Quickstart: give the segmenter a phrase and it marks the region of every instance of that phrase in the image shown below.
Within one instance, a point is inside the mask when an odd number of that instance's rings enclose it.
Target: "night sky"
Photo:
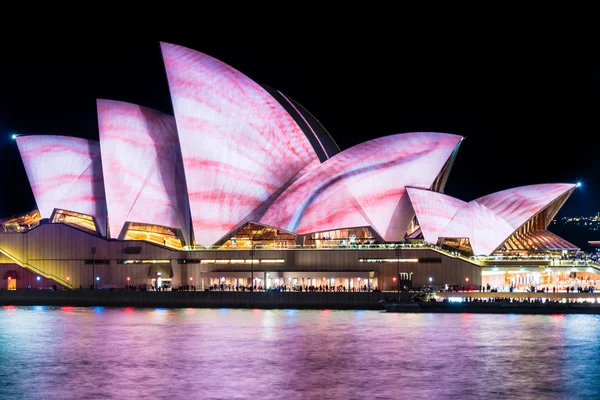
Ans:
[[[582,181],[583,186],[572,195],[559,215],[590,215],[600,211],[600,181],[598,157],[598,134],[599,64],[590,58],[577,58],[554,50],[551,44],[526,40],[500,41],[483,46],[456,41],[416,43],[400,31],[385,35],[351,34],[335,29],[308,36],[298,29],[276,26],[268,33],[242,29],[239,35],[204,34],[198,31],[177,32],[151,24],[137,29],[124,28],[124,22],[82,20],[60,33],[49,26],[31,35],[13,34],[4,38],[0,62],[0,217],[33,210],[35,204],[15,143],[9,139],[12,134],[60,134],[98,140],[95,98],[105,98],[131,102],[173,114],[158,41],[175,43],[206,53],[227,63],[256,81],[278,89],[302,104],[325,126],[342,149],[376,137],[411,131],[438,131],[466,136],[447,184],[446,193],[467,201],[500,190],[527,184]]]

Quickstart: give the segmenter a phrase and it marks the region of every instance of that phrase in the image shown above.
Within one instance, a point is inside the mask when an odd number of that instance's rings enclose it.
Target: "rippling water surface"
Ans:
[[[496,399],[533,398],[540,399],[572,398],[600,399],[600,315],[557,315],[553,316],[446,314],[390,314],[374,311],[340,311],[95,308],[51,307],[0,307],[0,399],[165,398],[390,398],[399,399],[474,398]]]

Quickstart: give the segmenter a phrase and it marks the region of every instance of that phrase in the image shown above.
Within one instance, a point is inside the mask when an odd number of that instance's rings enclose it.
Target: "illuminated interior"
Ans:
[[[311,246],[320,247],[329,246],[346,246],[364,244],[371,244],[376,242],[376,239],[367,227],[360,227],[358,228],[351,228],[320,232],[307,235],[304,239],[304,246]]]
[[[545,286],[549,291],[560,290],[564,290],[568,287],[574,288],[579,287],[584,288],[588,286],[595,286],[598,279],[600,279],[600,275],[590,269],[564,268],[552,268],[548,267],[544,269],[535,268],[501,268],[496,267],[485,269],[482,273],[482,280],[484,285],[488,285],[501,291],[507,291],[511,285],[516,290],[528,290],[532,285],[539,289]]]
[[[283,230],[265,226],[260,224],[252,223],[248,223],[239,230],[228,240],[220,247],[225,249],[230,248],[249,248],[253,245],[255,246],[275,248],[286,248],[295,246],[296,242],[296,235]]]
[[[418,239],[416,238],[422,239],[423,235],[418,221],[416,216],[415,215],[411,221],[406,234],[406,238],[413,239]]]
[[[97,232],[96,226],[93,218],[89,215],[74,212],[65,210],[56,209],[53,214],[51,223],[62,223],[86,229],[93,232]]]
[[[138,223],[130,223],[125,234],[124,240],[143,240],[162,245],[179,249],[183,248],[181,240],[177,233],[174,229],[157,225]]]
[[[457,251],[465,255],[473,255],[473,251],[470,243],[469,238],[439,238],[439,245],[443,248],[452,250]]]
[[[6,218],[0,221],[0,231],[5,232],[25,232],[29,230],[38,225],[41,219],[40,211],[35,210],[25,214],[20,214]]]

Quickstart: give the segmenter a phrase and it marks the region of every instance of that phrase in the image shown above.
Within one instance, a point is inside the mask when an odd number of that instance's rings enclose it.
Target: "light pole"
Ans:
[[[400,254],[401,252],[399,247],[396,247],[397,267],[397,275],[398,297],[398,301],[400,301]]]
[[[254,289],[254,279],[253,266],[253,262],[255,250],[255,248],[251,241],[251,248],[250,252],[251,258],[251,290],[253,293]]]
[[[92,257],[92,290],[96,289],[95,288],[95,261],[96,247],[92,247],[91,249]]]

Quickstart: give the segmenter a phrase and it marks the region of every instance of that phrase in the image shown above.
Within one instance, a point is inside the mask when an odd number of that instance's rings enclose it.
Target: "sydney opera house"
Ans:
[[[205,54],[176,45],[160,43],[175,116],[133,104],[103,99],[97,100],[98,141],[63,136],[21,135],[16,141],[38,209],[0,221],[0,288],[48,287],[55,284],[63,288],[89,288],[92,283],[102,288],[118,288],[128,285],[193,285],[200,290],[216,284],[264,287],[306,285],[395,290],[401,285],[465,286],[552,283],[557,274],[571,273],[573,265],[562,265],[565,255],[578,251],[577,247],[546,229],[576,187],[572,184],[541,184],[508,189],[467,202],[442,194],[463,137],[452,134],[425,132],[406,133],[380,137],[342,151],[318,120],[292,98],[270,87],[262,86],[233,68]],[[594,275],[597,270],[580,272]]]

